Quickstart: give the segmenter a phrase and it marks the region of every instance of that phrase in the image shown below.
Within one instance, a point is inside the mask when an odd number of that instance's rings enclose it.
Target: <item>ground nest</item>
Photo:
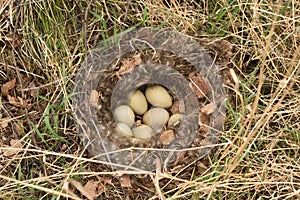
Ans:
[[[158,161],[165,166],[178,163],[184,157],[203,157],[217,141],[219,133],[224,122],[224,104],[225,96],[218,70],[203,47],[188,37],[169,31],[155,31],[147,29],[144,29],[123,34],[116,43],[110,41],[106,43],[106,47],[95,50],[87,59],[82,70],[77,78],[76,92],[81,92],[81,95],[77,95],[74,101],[77,105],[76,114],[79,120],[82,137],[89,150],[96,158],[113,167],[149,170],[155,169]],[[155,85],[163,86],[172,98],[172,105],[166,109],[169,117],[175,114],[182,114],[180,121],[170,126],[165,125],[149,139],[145,140],[133,137],[127,137],[116,133],[116,121],[113,115],[114,109],[121,105],[128,105],[129,95],[138,90],[144,93],[146,88]],[[142,115],[135,115],[133,127],[139,127],[142,123]]]
[[[208,93],[208,87],[205,80],[192,65],[182,58],[175,55],[171,52],[164,52],[147,50],[140,52],[132,52],[123,56],[109,67],[104,78],[99,80],[98,86],[96,90],[101,96],[98,100],[98,105],[101,105],[97,113],[98,119],[101,124],[105,124],[106,137],[110,139],[121,148],[129,148],[135,146],[149,148],[162,148],[163,144],[159,138],[164,131],[169,130],[173,130],[175,133],[175,140],[180,125],[179,123],[169,128],[165,128],[158,134],[149,141],[142,141],[135,142],[127,138],[116,134],[114,130],[115,126],[115,121],[111,111],[118,105],[122,105],[127,103],[129,94],[125,92],[128,87],[128,83],[134,85],[134,87],[144,91],[146,86],[153,84],[150,80],[144,77],[141,77],[141,72],[135,74],[139,75],[134,80],[125,80],[133,77],[125,76],[132,72],[139,64],[144,71],[146,67],[153,71],[153,68],[158,68],[155,78],[156,79],[164,80],[166,72],[166,66],[169,66],[184,76],[186,80],[190,79],[197,83],[197,86],[190,82],[190,88],[197,94],[197,103],[200,109],[209,103],[205,97]],[[193,142],[193,146],[200,146],[200,141],[204,139],[209,125],[210,117],[208,113],[201,113],[201,121],[202,125],[198,127],[198,133]],[[183,99],[179,99],[173,91],[169,91],[172,96],[173,102],[172,107],[167,110],[171,113],[169,114],[185,113],[184,104]],[[171,77],[165,80],[169,85],[177,87],[182,83],[174,73],[166,75]],[[118,82],[120,80],[118,90],[114,90]],[[143,64],[151,63],[154,65],[148,66]],[[137,123],[140,117],[137,115]],[[172,62],[172,66],[168,64]],[[196,100],[191,98],[188,100]],[[116,105],[112,105],[113,101]],[[158,74],[163,73],[162,76]],[[112,99],[114,96],[114,101]]]

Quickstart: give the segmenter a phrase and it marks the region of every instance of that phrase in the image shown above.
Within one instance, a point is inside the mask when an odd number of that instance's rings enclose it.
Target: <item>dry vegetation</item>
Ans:
[[[42,0],[23,0],[17,1],[5,0],[0,2],[0,152],[0,199],[81,199],[98,197],[96,199],[300,199],[300,78],[299,74],[300,56],[300,0],[262,1],[214,1],[202,1],[198,4],[178,0],[167,3],[161,0],[130,1]],[[207,158],[186,166],[180,165],[170,171],[166,171],[135,175],[120,175],[91,159],[80,143],[71,110],[70,96],[72,95],[73,79],[87,52],[101,40],[134,26],[170,27],[177,31],[191,35],[213,46],[222,39],[230,42],[233,47],[230,63],[220,63],[223,70],[231,80],[225,84],[228,91],[227,118],[219,145]],[[219,44],[213,53],[223,52]]]

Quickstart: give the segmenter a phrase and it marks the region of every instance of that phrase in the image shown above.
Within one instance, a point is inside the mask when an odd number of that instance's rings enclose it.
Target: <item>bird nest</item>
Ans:
[[[116,169],[130,169],[155,170],[157,161],[166,166],[176,163],[184,157],[192,156],[200,158],[206,155],[217,142],[225,119],[225,93],[222,78],[219,73],[218,68],[204,48],[190,37],[168,30],[156,30],[147,28],[125,32],[104,41],[95,49],[90,52],[78,73],[73,97],[74,111],[78,122],[79,132],[84,145],[95,158]],[[115,132],[116,122],[113,115],[113,110],[120,105],[127,105],[130,94],[138,89],[144,91],[148,85],[162,85],[168,91],[172,98],[172,106],[167,109],[170,115],[178,113],[183,114],[179,124],[169,127],[165,126],[148,140],[137,139],[130,137],[125,137]],[[134,127],[141,125],[141,116],[136,116]],[[165,137],[165,136],[171,132],[173,137]]]

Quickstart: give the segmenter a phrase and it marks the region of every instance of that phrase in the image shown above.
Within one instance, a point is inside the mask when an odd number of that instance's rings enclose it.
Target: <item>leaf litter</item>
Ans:
[[[16,83],[16,78],[11,79],[13,80],[7,82],[2,86],[1,91],[4,96],[8,96],[9,92],[9,90],[13,89],[15,87]]]
[[[4,145],[2,146],[7,148],[2,149],[3,156],[8,157],[10,157],[18,154],[20,152],[19,148],[20,149],[22,148],[22,144],[19,140],[13,139],[11,139],[10,142],[10,146],[6,145]]]

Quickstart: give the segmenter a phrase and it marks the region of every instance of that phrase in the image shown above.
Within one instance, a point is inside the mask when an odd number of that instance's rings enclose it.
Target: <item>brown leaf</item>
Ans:
[[[208,86],[206,79],[201,76],[201,75],[194,72],[189,75],[190,82],[191,80],[190,86],[194,91],[196,95],[198,98],[202,98],[206,96],[207,95],[209,91]]]
[[[224,124],[226,119],[225,114],[224,115],[220,113],[218,117],[214,120],[214,127],[222,128]]]
[[[104,184],[107,184],[112,185],[113,183],[111,178],[105,178],[104,180]]]
[[[66,150],[68,146],[64,143],[63,145],[62,143],[61,151],[65,151]]]
[[[76,189],[73,187],[72,186],[70,183],[70,182],[67,181],[63,184],[62,191],[63,192],[71,196],[72,196],[73,199],[81,199],[77,197],[78,196],[74,194],[74,193]]]
[[[70,179],[70,182],[79,192],[90,200],[94,200],[94,197],[88,192],[86,190],[79,181],[72,179]]]
[[[178,151],[176,160],[173,164],[173,166],[175,166],[181,161],[182,161],[185,155],[185,152],[179,152]]]
[[[5,149],[1,150],[3,151],[3,156],[8,157],[10,157],[19,153],[20,150],[16,149],[13,148],[21,148],[22,148],[22,145],[20,141],[18,140],[13,139],[10,141],[10,145],[12,145],[9,147],[13,147],[10,149]]]
[[[120,183],[122,188],[132,188],[131,182],[130,179],[130,175],[124,175],[120,177]]]
[[[132,58],[125,59],[122,61],[121,61],[122,63],[120,68],[116,73],[117,77],[118,76],[131,72],[136,66],[140,65],[142,61],[140,52],[139,54],[134,55]]]
[[[170,112],[171,110],[172,114],[177,114],[186,112],[185,111],[185,109],[183,101],[174,101],[171,108],[170,107]]]
[[[198,122],[200,126],[200,132],[202,132],[202,134],[208,133],[206,132],[208,131],[210,124],[210,115],[205,114],[201,112],[199,115],[199,122]]]
[[[174,135],[174,131],[172,130],[165,130],[167,131],[162,131],[164,132],[160,135],[159,140],[163,145],[168,145],[173,141],[175,137]]]
[[[20,35],[11,33],[9,34],[7,34],[5,38],[5,39],[10,46],[14,48],[18,47],[21,43],[21,39]]]
[[[11,81],[7,82],[3,85],[1,89],[2,93],[4,96],[8,96],[8,94],[9,90],[13,89],[15,86],[16,82],[16,78],[12,79]]]
[[[214,107],[214,103],[210,103],[206,105],[201,108],[200,107],[201,112],[207,115],[212,114],[210,113],[214,112],[215,108]]]
[[[98,188],[99,182],[93,181],[88,181],[84,186],[85,191],[90,194],[91,197],[95,198],[99,196],[99,194],[97,190]]]
[[[202,162],[197,162],[197,167],[205,169],[205,170],[209,168]]]
[[[14,122],[12,127],[15,132],[16,132],[18,136],[21,136],[24,130],[23,123],[22,122],[24,121],[16,121],[18,122]]]
[[[17,97],[13,97],[9,95],[8,96],[9,103],[17,107],[23,107],[24,103],[23,105],[23,101],[22,98],[19,97],[15,98]]]
[[[36,88],[36,84],[33,82],[32,81],[29,85],[30,91],[30,95],[35,98],[37,97],[38,88],[37,90]]]
[[[10,144],[12,147],[17,148],[22,148],[22,145],[20,141],[19,140],[11,139]]]
[[[106,191],[106,189],[104,185],[100,184],[98,184],[98,189],[97,187],[98,195],[99,196]]]
[[[202,140],[200,143],[200,146],[205,147],[205,146],[209,146],[213,145],[211,141],[206,140]]]
[[[9,117],[4,117],[6,118],[1,118],[0,121],[0,128],[5,128],[9,125],[8,124],[12,119]]]
[[[233,55],[233,51],[232,53],[233,48],[232,44],[229,41],[225,40],[218,40],[214,42],[212,42],[210,47],[216,54],[219,62],[220,62],[225,65],[229,62]]]

